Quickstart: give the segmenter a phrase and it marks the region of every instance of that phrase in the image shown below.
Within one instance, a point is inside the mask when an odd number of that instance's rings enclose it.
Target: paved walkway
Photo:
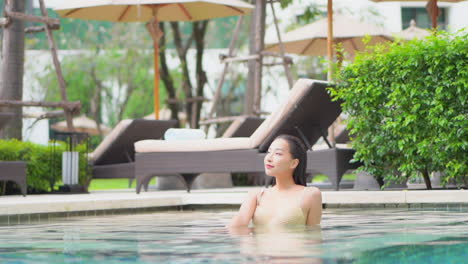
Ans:
[[[253,188],[246,188],[213,189],[203,190],[194,190],[190,193],[183,191],[152,191],[136,194],[134,189],[107,191],[98,191],[87,194],[54,194],[19,196],[0,196],[0,216],[26,215],[39,214],[62,213],[90,212],[114,210],[178,207],[193,206],[214,206],[221,205],[233,207],[239,206],[248,191]],[[326,208],[377,207],[400,207],[404,208],[417,207],[461,208],[468,209],[468,190],[463,190],[405,190],[401,191],[323,191],[323,202]]]

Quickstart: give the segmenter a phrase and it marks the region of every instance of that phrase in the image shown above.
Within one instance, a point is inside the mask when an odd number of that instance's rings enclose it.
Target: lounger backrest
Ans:
[[[349,142],[350,141],[349,132],[347,128],[346,130],[346,125],[340,125],[336,127],[335,132],[335,142],[341,144],[345,144]]]
[[[300,137],[304,136],[309,144],[313,145],[326,131],[327,129],[339,115],[341,112],[340,102],[332,102],[329,94],[326,89],[330,86],[327,82],[307,79],[300,79],[295,84],[293,88],[289,93],[288,100],[279,106],[277,110],[268,117],[251,137],[252,147],[258,147],[261,152],[266,151],[273,140],[280,134],[290,134]]]
[[[104,165],[122,163],[126,163],[134,160],[134,143],[137,141],[147,139],[162,139],[164,133],[167,129],[175,126],[178,121],[172,120],[156,120],[136,119],[132,120],[128,119],[119,122],[115,127],[104,139],[91,155],[95,165]]]
[[[248,116],[239,116],[241,117],[235,119],[222,135],[223,138],[236,137],[250,137],[258,128],[263,122],[265,120],[264,118]]]

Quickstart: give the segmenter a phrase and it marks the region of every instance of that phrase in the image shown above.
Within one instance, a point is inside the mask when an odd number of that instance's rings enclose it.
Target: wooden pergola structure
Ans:
[[[215,117],[216,108],[221,96],[221,90],[223,86],[228,69],[231,63],[242,62],[249,64],[249,73],[248,86],[253,90],[253,94],[252,98],[246,98],[244,116],[259,116],[263,113],[260,108],[261,104],[262,74],[262,70],[263,66],[268,66],[283,65],[290,90],[293,85],[293,78],[291,73],[290,66],[293,62],[291,57],[285,55],[285,51],[282,42],[275,10],[273,5],[275,1],[255,0],[255,13],[253,13],[253,18],[251,22],[251,26],[254,30],[254,37],[250,43],[250,55],[237,56],[235,48],[236,43],[239,37],[240,29],[243,22],[243,17],[239,17],[228,50],[228,54],[220,56],[221,62],[224,66],[212,100],[212,106],[206,119],[199,123],[205,127],[206,132],[210,125],[231,122],[240,116]],[[266,4],[270,4],[271,10],[273,17],[278,40],[280,44],[280,53],[264,51],[264,39]],[[281,58],[280,62],[266,64],[262,61],[264,57],[272,57]]]
[[[0,106],[9,107],[38,107],[63,108],[63,111],[54,111],[42,114],[34,117],[39,118],[48,118],[61,116],[65,115],[67,126],[70,131],[74,131],[72,117],[80,112],[81,106],[81,102],[72,102],[68,101],[66,87],[66,83],[63,77],[61,66],[57,53],[57,48],[53,36],[52,31],[60,28],[60,23],[59,19],[51,18],[49,17],[43,0],[38,0],[40,7],[42,16],[37,16],[26,14],[25,13],[12,11],[13,0],[6,0],[4,14],[5,18],[0,18],[0,26],[7,29],[17,20],[39,23],[43,23],[43,26],[37,26],[29,27],[24,29],[25,33],[32,33],[45,32],[47,36],[48,42],[52,57],[55,70],[59,84],[62,101],[56,102],[34,101],[11,100],[5,99],[0,99]],[[8,51],[10,47],[4,47],[5,52],[4,56],[9,56]],[[23,116],[31,117],[30,113]],[[8,67],[8,65],[2,65],[4,67]],[[7,60],[4,58],[4,64]],[[9,45],[8,43],[4,45]]]

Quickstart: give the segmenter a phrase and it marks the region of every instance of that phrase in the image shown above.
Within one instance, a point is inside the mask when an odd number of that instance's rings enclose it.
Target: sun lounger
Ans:
[[[347,147],[340,147],[340,145],[346,146],[350,141],[349,135],[348,131],[344,125],[339,127],[338,131],[335,135],[335,143],[337,143],[336,147],[332,148],[328,142],[329,149],[321,150],[315,150],[308,153],[308,163],[310,163],[313,171],[324,174],[328,176],[335,190],[339,190],[341,179],[344,173],[349,170],[354,170],[363,165],[359,162],[350,162],[353,158],[355,151],[354,149]]]
[[[335,190],[339,190],[339,186],[343,175],[346,171],[356,169],[362,164],[358,163],[350,162],[353,158],[355,150],[350,148],[331,148],[320,150],[308,151],[308,170],[307,168],[308,173],[317,174],[321,173],[327,175],[332,184],[332,185]]]
[[[349,132],[346,128],[346,125],[339,125],[337,131],[338,133],[335,132],[335,142],[339,144],[346,144],[349,142],[350,142]]]
[[[238,137],[250,137],[265,119],[263,118],[252,116],[240,116],[234,120],[225,131],[222,136],[223,138]],[[205,173],[206,174],[201,174],[193,184],[193,189],[216,188],[227,188],[232,187],[231,173],[217,173],[213,174]],[[183,181],[175,177],[163,177],[158,178],[156,186],[156,190],[176,190],[185,189],[186,187]],[[148,186],[144,185],[144,189],[148,189]]]
[[[341,112],[340,102],[332,102],[327,91],[328,83],[321,81],[302,79],[297,81],[290,93],[288,100],[266,119],[262,124],[250,137],[232,138],[222,138],[202,140],[171,142],[160,140],[143,140],[135,143],[135,174],[137,181],[136,193],[140,192],[142,187],[154,176],[169,175],[177,176],[185,182],[187,191],[190,191],[192,181],[201,173],[236,172],[259,173],[264,172],[263,159],[269,146],[276,136],[280,134],[290,134],[300,137],[310,146],[327,133],[327,129]],[[341,177],[342,167],[334,165],[324,165],[320,167],[314,168],[316,162],[334,163],[349,158],[349,155],[342,155],[340,150],[333,149],[321,151],[328,159],[320,159],[313,155],[309,157],[310,163],[308,167],[308,171],[319,170],[332,178],[332,182],[338,182]]]
[[[26,166],[26,162],[20,161],[0,161],[0,181],[12,181],[16,183],[20,188],[21,192],[23,196],[26,196],[27,190],[27,183]]]
[[[244,137],[250,137],[255,131],[263,122],[265,119],[263,118],[251,116],[241,116],[233,121],[223,134],[222,136],[223,138]]]
[[[223,134],[222,137],[226,138],[231,137],[250,137],[255,131],[263,122],[266,119],[264,118],[252,116],[242,116],[237,119],[233,122],[231,124],[226,130]],[[264,184],[266,179],[267,179],[266,175],[263,171],[262,173],[247,173],[248,181],[255,185],[259,185]]]
[[[134,147],[134,143],[140,140],[149,139],[161,139],[167,129],[176,125],[176,120],[154,120],[136,119],[132,120],[128,119],[119,122],[116,126],[104,139],[101,143],[90,156],[93,167],[93,178],[123,178],[134,179],[134,158],[135,154]]]

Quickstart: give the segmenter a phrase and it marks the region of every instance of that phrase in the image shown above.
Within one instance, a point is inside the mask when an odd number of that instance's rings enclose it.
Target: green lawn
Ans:
[[[103,190],[122,189],[135,188],[136,180],[133,181],[131,187],[128,186],[130,180],[126,179],[93,179],[90,184],[88,189],[91,191],[99,190]],[[313,179],[314,183],[324,182],[328,180],[328,177],[322,174],[318,175],[315,175]],[[356,176],[355,174],[345,174],[342,179],[347,180],[355,180]],[[156,178],[153,178],[150,183],[150,185],[154,185],[156,182]]]
[[[314,183],[318,183],[328,181],[328,177],[326,175],[320,174],[314,176],[312,182]],[[344,174],[342,180],[355,180],[356,176],[355,174]]]
[[[88,190],[92,191],[99,190],[123,189],[134,188],[136,187],[136,182],[135,180],[133,181],[131,186],[129,188],[129,180],[127,179],[93,179],[90,184]],[[153,178],[150,183],[150,185],[154,185],[156,182],[156,178]]]

